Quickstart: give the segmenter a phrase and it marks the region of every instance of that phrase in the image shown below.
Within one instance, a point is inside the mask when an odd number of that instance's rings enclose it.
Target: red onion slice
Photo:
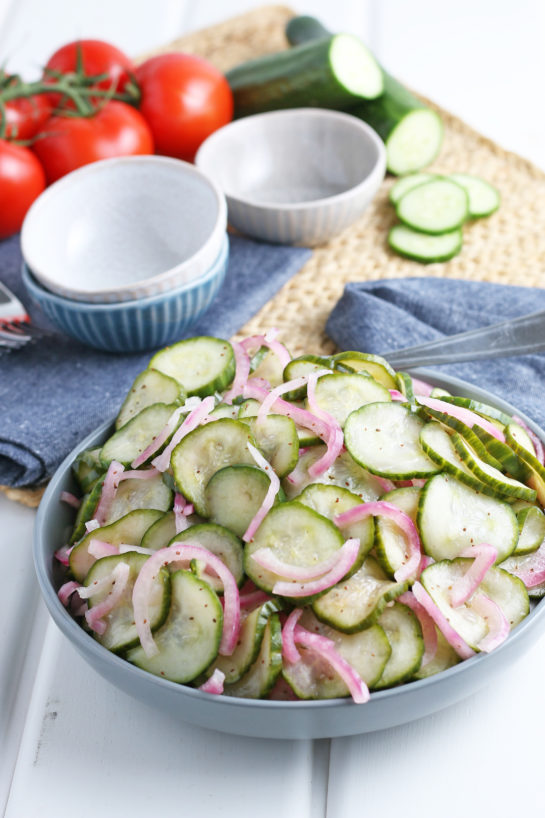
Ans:
[[[478,642],[477,647],[483,652],[489,652],[500,645],[508,637],[510,630],[510,625],[503,612],[496,602],[483,593],[477,593],[471,601],[470,608],[486,620],[488,628],[488,633]]]
[[[464,407],[460,407],[438,399],[426,397],[422,395],[416,395],[416,400],[422,405],[426,406],[431,409],[444,413],[456,418],[471,428],[476,425],[482,428],[490,434],[502,442],[505,442],[505,436],[495,425],[474,412]]]
[[[244,542],[250,542],[253,538],[263,519],[274,504],[274,501],[280,487],[280,480],[269,463],[251,443],[246,444],[250,452],[257,465],[268,475],[270,481],[268,489],[261,505],[254,517],[250,522],[247,529],[242,538]]]
[[[314,478],[319,476],[325,472],[336,460],[344,444],[344,438],[342,429],[337,419],[318,405],[315,394],[315,391],[318,379],[323,373],[319,372],[313,372],[308,375],[307,390],[307,400],[310,411],[322,420],[328,426],[327,450],[322,457],[311,465],[308,471],[310,477]]]
[[[393,389],[389,389],[389,393],[393,401],[404,402],[408,399],[403,395],[399,390]]]
[[[426,382],[411,376],[413,388],[414,392],[425,397],[430,397],[433,387],[432,385]]]
[[[170,442],[159,456],[152,461],[152,465],[162,472],[166,471],[169,467],[171,454],[176,445],[191,431],[198,426],[214,407],[214,396],[209,396],[200,401],[196,406],[193,398],[189,398],[182,408],[186,412],[189,405],[193,408],[175,432]]]
[[[277,357],[283,370],[291,360],[291,356],[285,346],[276,340],[279,333],[279,329],[273,328],[263,335],[256,335],[248,337],[240,343],[246,352],[250,349],[258,349],[262,346],[268,347]]]
[[[165,442],[173,432],[177,425],[180,417],[184,411],[184,406],[176,408],[162,429],[146,448],[132,461],[131,465],[133,469],[137,468],[149,459]]]
[[[88,610],[85,614],[86,621],[90,628],[100,635],[103,635],[106,630],[107,624],[103,620],[114,608],[120,599],[126,588],[128,583],[130,572],[130,568],[127,563],[121,562],[117,565],[108,579],[111,585],[111,589],[105,599],[97,605]],[[96,586],[101,585],[102,581],[99,581]],[[82,597],[83,595],[80,589],[78,592]]]
[[[190,525],[184,512],[185,509],[188,504],[186,498],[180,493],[176,491],[173,508],[175,520],[175,530],[177,534],[187,529]]]
[[[346,685],[355,703],[364,703],[368,701],[370,696],[367,686],[356,671],[338,652],[333,641],[322,636],[308,631],[300,626],[296,626],[294,636],[295,642],[303,645],[323,657],[332,667]]]
[[[445,638],[462,659],[467,659],[476,654],[472,649],[450,624],[444,615],[418,580],[412,587],[412,592],[417,600],[424,608],[429,615],[433,620]]]
[[[236,365],[235,376],[231,387],[223,396],[223,403],[232,404],[233,399],[241,395],[250,373],[250,358],[242,344],[236,342],[232,342],[232,347],[234,352]]]
[[[78,510],[81,504],[81,499],[77,498],[73,493],[66,491],[62,491],[60,494],[60,500]]]
[[[297,662],[302,658],[296,646],[294,636],[295,628],[303,612],[303,608],[295,608],[287,618],[282,631],[282,653],[283,657],[288,663],[292,664]]]
[[[298,566],[285,562],[277,557],[273,550],[269,547],[263,547],[252,553],[251,557],[259,565],[269,571],[287,580],[306,581],[312,580],[322,576],[331,570],[337,563],[342,549],[338,550],[328,558],[311,566]]]
[[[307,582],[277,581],[272,590],[273,594],[297,598],[304,597],[329,589],[342,580],[355,563],[359,552],[360,543],[359,539],[354,538],[347,540],[336,553],[337,558],[335,564],[329,571],[318,578]]]
[[[510,567],[509,572],[519,578],[527,588],[532,588],[545,582],[545,540],[536,551],[522,558],[523,562],[523,567]]]
[[[85,527],[86,533],[89,533],[96,529],[100,528],[100,523],[95,519],[91,519],[85,523]]]
[[[127,470],[119,477],[118,484],[124,480],[129,479],[140,479],[144,480],[153,478],[158,476],[160,473],[156,468],[152,467],[151,468],[138,470]]]
[[[545,456],[543,444],[540,439],[519,416],[514,415],[511,419],[525,430],[533,445],[535,450],[535,455],[539,462],[543,465],[545,464]]]
[[[81,586],[79,582],[73,581],[68,581],[62,585],[59,589],[57,593],[59,599],[64,607],[68,607],[69,602],[71,597]]]
[[[95,520],[98,522],[99,526],[104,525],[113,502],[117,489],[119,483],[119,479],[124,470],[124,466],[119,462],[114,460],[110,464],[103,483],[100,500],[95,511]]]
[[[218,695],[223,695],[225,675],[219,668],[216,668],[210,678],[197,689],[203,692]]]
[[[438,643],[436,626],[433,620],[422,605],[416,599],[414,595],[411,591],[407,591],[396,599],[398,601],[408,606],[415,614],[419,622],[422,631],[424,643],[424,653],[421,662],[421,667],[427,665],[436,655]]]
[[[241,610],[250,611],[272,599],[270,596],[263,591],[259,590],[255,590],[244,594],[240,594],[239,598],[239,602]]]
[[[97,559],[118,554],[119,550],[118,546],[112,544],[97,538],[92,538],[89,543],[87,550],[89,554]]]
[[[74,546],[65,545],[55,551],[54,556],[63,566],[68,567],[69,565],[69,558],[70,554],[74,547]]]
[[[416,575],[418,572],[422,555],[420,539],[417,529],[411,518],[394,504],[384,501],[375,501],[362,504],[334,517],[335,524],[341,528],[360,521],[369,516],[384,516],[390,519],[402,530],[406,537],[408,548],[408,558],[404,565],[397,570],[394,575],[396,581],[402,582]]]
[[[458,607],[464,604],[475,592],[484,578],[488,570],[496,561],[498,554],[497,549],[490,545],[482,543],[464,550],[460,555],[462,557],[472,558],[473,562],[463,576],[458,578],[453,584],[450,594],[450,604],[454,607]]]

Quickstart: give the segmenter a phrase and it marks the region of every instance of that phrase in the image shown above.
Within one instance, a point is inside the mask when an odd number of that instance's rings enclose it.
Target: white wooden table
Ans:
[[[493,685],[451,709],[403,727],[361,737],[315,742],[266,741],[227,736],[179,724],[125,696],[93,673],[52,625],[39,596],[30,558],[34,512],[0,498],[0,811],[9,818],[57,818],[62,814],[130,818],[197,816],[332,818],[383,816],[467,818],[487,813],[499,818],[543,813],[545,789],[541,758],[545,645],[543,640]],[[461,116],[495,140],[545,166],[543,95],[545,6],[540,0],[462,0],[449,5],[429,0],[336,0],[311,0],[298,10],[321,16],[332,28],[350,30],[364,37],[390,71]],[[256,3],[241,1],[125,0],[0,0],[0,62],[9,57],[8,67],[31,76],[57,46],[76,37],[93,36],[111,40],[129,53],[138,53],[179,35],[251,8]]]

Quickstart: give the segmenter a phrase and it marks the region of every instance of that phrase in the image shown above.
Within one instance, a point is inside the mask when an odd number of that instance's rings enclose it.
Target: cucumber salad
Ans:
[[[134,382],[103,447],[80,452],[72,467],[82,498],[63,491],[61,499],[78,509],[70,539],[54,555],[65,567],[66,580],[57,593],[64,606],[99,643],[145,671],[214,695],[291,700],[349,697],[362,704],[373,691],[432,676],[471,656],[497,648],[530,611],[530,599],[545,595],[545,473],[542,443],[522,420],[476,400],[454,396],[392,368],[379,356],[355,352],[292,358],[274,331],[232,343],[212,337],[190,338],[158,352]]]

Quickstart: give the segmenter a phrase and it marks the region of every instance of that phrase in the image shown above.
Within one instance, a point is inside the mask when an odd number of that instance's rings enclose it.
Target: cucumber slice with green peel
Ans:
[[[270,548],[276,557],[291,565],[299,567],[311,567],[329,558],[343,546],[344,538],[340,531],[332,522],[308,507],[296,501],[277,504],[270,510],[257,530],[252,541],[247,544],[245,549],[244,564],[246,574],[260,588],[270,594],[275,583],[283,578],[265,569],[252,559],[253,553],[262,548]]]
[[[393,520],[385,516],[377,516],[375,524],[375,554],[382,567],[390,577],[394,576],[395,572],[405,564],[409,558],[409,553],[407,540],[401,529],[397,526]],[[416,519],[421,491],[418,487],[409,486],[393,490],[384,495],[381,499],[398,507],[416,523]]]
[[[128,552],[121,555],[113,555],[99,559],[93,564],[84,581],[84,586],[91,587],[110,575],[119,563],[123,562],[129,566],[129,575],[127,584],[120,598],[111,612],[103,618],[107,628],[103,634],[94,634],[95,638],[110,651],[118,653],[133,647],[139,644],[139,637],[135,626],[132,599],[134,584],[143,565],[149,557],[136,552]],[[164,623],[170,609],[170,574],[164,567],[157,574],[153,581],[149,596],[150,622],[151,631],[154,631]],[[98,605],[106,599],[112,587],[106,587],[89,597],[88,603],[90,609]]]
[[[411,406],[416,404],[415,396],[412,379],[408,373],[402,372],[396,372],[396,380],[397,388],[402,395],[406,398],[406,400]]]
[[[271,414],[262,419],[259,423],[253,419],[248,420],[248,424],[259,449],[270,464],[279,478],[284,477],[293,471],[297,464],[299,451],[299,439],[297,429],[293,421],[284,415],[277,415]]]
[[[518,498],[533,502],[536,498],[535,490],[505,475],[479,458],[469,445],[458,433],[454,432],[452,436],[452,442],[458,454],[465,464],[478,478],[483,483],[499,494],[509,498]]]
[[[72,465],[72,472],[79,486],[83,493],[87,493],[91,490],[98,479],[104,475],[104,468],[100,462],[99,453],[100,455],[100,448],[96,448],[92,450],[86,450],[80,453]]]
[[[439,423],[432,421],[423,428],[420,437],[422,447],[428,456],[440,467],[443,472],[451,475],[461,482],[478,491],[493,496],[502,495],[493,488],[484,483],[469,468],[461,457],[454,445],[453,434],[449,434]]]
[[[402,177],[390,188],[389,199],[392,204],[396,205],[403,195],[415,187],[419,185],[437,178],[436,174],[424,172],[417,173],[412,173]]]
[[[361,498],[348,490],[339,486],[319,484],[311,484],[297,497],[297,501],[307,506],[333,522],[334,516],[362,504]],[[360,541],[359,555],[347,576],[351,576],[361,565],[364,559],[373,546],[375,531],[375,522],[372,516],[344,528],[343,535],[346,539],[356,538]]]
[[[153,509],[164,512],[172,507],[173,493],[164,481],[161,474],[144,480],[128,478],[120,483],[103,524],[108,525],[123,517],[135,509]]]
[[[100,460],[105,469],[115,459],[127,467],[148,447],[161,431],[178,406],[173,404],[156,403],[144,409],[113,434],[104,444],[100,453]],[[182,418],[178,421],[182,423]]]
[[[438,387],[434,387],[431,391],[430,393],[430,397],[434,398],[445,399],[445,398],[450,396],[450,393],[448,391]]]
[[[438,422],[443,426],[458,432],[485,463],[501,471],[502,470],[502,462],[493,456],[479,436],[477,432],[481,427],[474,426],[471,428],[453,415],[424,406],[421,406],[423,414]]]
[[[384,85],[382,72],[372,54],[358,38],[348,34],[339,34],[297,46],[292,49],[259,57],[237,66],[225,74],[233,93],[236,118],[278,109],[308,107],[316,107],[344,109],[363,99],[371,99],[380,96]]]
[[[408,589],[408,582],[399,583],[393,582],[385,573],[376,559],[369,555],[359,569],[349,578],[344,579],[317,599],[312,605],[313,612],[319,620],[344,633],[355,633],[365,629],[376,622],[387,604]]]
[[[225,527],[241,538],[245,533],[250,523],[262,505],[270,486],[270,479],[266,472],[256,466],[239,464],[228,466],[214,473],[205,488],[204,497],[210,521]]]
[[[167,544],[190,542],[195,542],[217,556],[222,560],[233,575],[236,583],[240,586],[244,580],[243,559],[243,550],[242,543],[232,531],[221,525],[209,522],[193,524],[183,531],[173,535],[172,541]],[[200,571],[200,566],[197,566],[197,575],[207,582],[218,593],[222,593],[223,586],[220,580],[216,577]]]
[[[212,475],[224,467],[237,464],[256,465],[247,444],[255,442],[247,425],[243,422],[226,418],[222,418],[207,425],[198,427],[187,435],[174,449],[171,456],[171,466],[177,488],[194,506],[197,513],[204,517],[209,517],[209,511],[206,503],[205,489]]]
[[[516,517],[511,507],[505,502],[478,492],[447,474],[440,474],[431,478],[422,490],[417,517],[418,526],[424,551],[435,560],[454,559],[467,548],[484,543],[491,545],[498,551],[497,563],[501,562],[513,553],[518,537],[518,526]]]
[[[415,187],[404,194],[398,202],[396,208],[397,216],[403,223],[417,231],[434,235],[443,234],[461,227],[468,217],[468,196],[463,187],[448,179],[440,177]]]
[[[247,399],[242,402],[238,407],[238,418],[243,419],[257,416],[260,406],[260,402],[254,399]]]
[[[283,383],[283,367],[279,358],[273,351],[265,346],[263,353],[260,357],[255,368],[251,369],[253,378],[264,378],[273,388]],[[252,363],[256,360],[257,356],[253,356]]]
[[[182,405],[186,398],[185,390],[178,381],[154,369],[147,369],[138,375],[131,387],[116,419],[115,424],[116,430],[121,428],[144,409],[156,403]]]
[[[481,441],[492,458],[494,458],[500,465],[502,471],[506,472],[515,478],[526,483],[532,475],[532,471],[528,464],[517,453],[513,444],[509,442],[504,443],[495,437],[486,430],[475,425],[472,430]]]
[[[474,218],[489,216],[500,207],[501,198],[498,190],[490,184],[479,177],[470,174],[462,173],[449,174],[449,178],[464,188],[468,194],[469,202],[469,217]]]
[[[250,612],[241,611],[241,626],[239,638],[235,650],[231,656],[219,656],[206,671],[206,676],[210,677],[216,669],[224,673],[225,677],[224,681],[225,685],[231,685],[240,680],[257,660],[263,641],[267,624],[272,614],[280,611],[280,605],[272,599]]]
[[[542,506],[545,506],[545,468],[533,453],[535,450],[531,441],[524,429],[517,424],[511,423],[505,429],[505,436],[508,447],[514,451],[515,455],[530,469],[530,473],[526,481],[528,485],[536,491],[537,495],[537,499]]]
[[[239,406],[233,404],[219,403],[209,414],[214,417],[221,418],[226,418],[237,419],[239,416]]]
[[[257,658],[244,675],[234,684],[225,685],[224,692],[225,696],[259,699],[266,697],[274,685],[282,669],[282,638],[280,621],[278,614],[274,613],[269,616]]]
[[[376,500],[384,493],[384,488],[380,480],[361,467],[351,456],[348,451],[342,451],[330,468],[317,478],[309,478],[308,470],[312,464],[322,457],[326,450],[325,445],[313,446],[300,456],[298,470],[300,467],[302,475],[308,475],[300,481],[292,483],[289,478],[283,480],[283,488],[289,500],[298,496],[307,485],[322,484],[343,487],[359,497],[361,501],[368,502]]]
[[[156,353],[149,363],[149,368],[154,368],[171,377],[183,385],[189,395],[204,397],[226,389],[234,378],[236,366],[233,349],[228,341],[212,337],[202,336],[181,341]]]
[[[136,509],[114,523],[96,529],[88,533],[72,550],[69,557],[70,570],[75,580],[83,582],[96,559],[96,558],[88,553],[88,547],[94,538],[117,546],[123,544],[139,546],[145,533],[162,515],[160,511],[149,509]]]
[[[389,246],[397,253],[407,258],[424,263],[434,263],[447,261],[459,254],[463,245],[463,235],[461,229],[457,229],[437,235],[432,235],[415,230],[405,225],[398,224],[391,228],[388,235]]]
[[[512,557],[528,554],[537,550],[541,545],[545,539],[545,515],[541,509],[536,506],[529,506],[516,512],[519,529],[519,538]]]
[[[357,671],[363,681],[371,688],[378,682],[391,655],[392,650],[384,631],[377,623],[355,634],[345,634],[322,623],[307,608],[299,621],[300,625],[311,632],[316,633],[332,640],[338,653]],[[344,682],[335,672],[327,661],[309,648],[297,645],[302,660],[292,664],[285,662],[282,671],[284,678],[300,699],[328,699],[348,696],[349,692]]]
[[[319,378],[316,385],[315,397],[318,407],[333,416],[342,427],[348,417],[353,411],[366,404],[380,402],[391,402],[391,397],[388,389],[370,377],[356,373],[352,374],[333,373]]]
[[[419,438],[424,424],[420,417],[400,402],[371,403],[353,412],[347,419],[344,431],[346,448],[354,460],[370,472],[388,478],[401,480],[419,477],[427,477],[438,472],[439,468],[425,453],[420,444]]]
[[[518,424],[512,421],[511,421],[506,425],[505,430],[506,442],[509,444],[515,443],[522,447],[525,451],[529,453],[535,458],[536,453],[535,448],[531,439],[525,429]]]
[[[420,580],[426,590],[452,627],[473,650],[479,651],[479,644],[489,631],[486,619],[472,606],[476,596],[481,592],[497,604],[510,624],[511,629],[521,622],[529,613],[529,598],[524,584],[502,567],[493,566],[489,568],[478,589],[466,603],[455,608],[450,604],[450,592],[453,585],[467,572],[473,561],[466,558],[459,558],[452,560],[444,560],[434,563],[422,572]]]
[[[331,357],[333,367],[339,371],[352,371],[360,373],[366,373],[388,389],[397,389],[396,373],[387,361],[380,356],[356,351],[346,351],[337,354]]]
[[[330,357],[311,355],[304,355],[293,359],[285,367],[283,373],[283,380],[286,382],[321,370],[334,368]],[[307,390],[306,385],[298,388],[284,394],[283,397],[289,401],[295,401],[305,399]]]
[[[454,666],[460,662],[461,658],[447,641],[440,631],[436,627],[437,641],[437,648],[434,657],[424,665],[421,665],[414,675],[415,680],[428,678],[449,668]]]
[[[209,585],[196,577],[190,571],[180,570],[171,574],[171,604],[165,623],[154,633],[154,639],[159,651],[154,657],[147,657],[141,646],[129,650],[125,656],[130,662],[153,674],[177,683],[187,683],[199,676],[212,662],[217,655],[221,638],[223,621],[223,611],[220,601]]]
[[[512,420],[510,416],[498,409],[480,401],[473,399],[457,396],[452,396],[447,393],[442,399],[447,403],[466,408],[481,415],[489,420],[498,420],[502,426],[509,424]]]
[[[85,524],[94,517],[96,509],[101,497],[105,474],[103,473],[101,478],[96,481],[92,490],[83,498],[78,510],[74,526],[70,537],[69,544],[72,545],[85,536],[86,530]]]
[[[421,629],[417,618],[413,612],[404,604],[396,602],[391,606],[387,606],[378,619],[378,623],[384,630],[392,649],[392,653],[386,665],[379,681],[374,685],[375,689],[384,689],[401,683],[411,678],[419,670],[424,650],[424,642]]]
[[[173,511],[167,511],[156,520],[148,529],[145,533],[140,543],[141,547],[155,551],[168,546],[176,534],[176,519]]]

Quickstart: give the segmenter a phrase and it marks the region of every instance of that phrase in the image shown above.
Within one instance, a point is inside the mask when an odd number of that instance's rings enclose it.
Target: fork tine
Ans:
[[[1,346],[7,349],[11,349],[18,348],[22,346],[27,343],[30,339],[23,336],[16,336],[5,333],[0,330],[0,346]]]

